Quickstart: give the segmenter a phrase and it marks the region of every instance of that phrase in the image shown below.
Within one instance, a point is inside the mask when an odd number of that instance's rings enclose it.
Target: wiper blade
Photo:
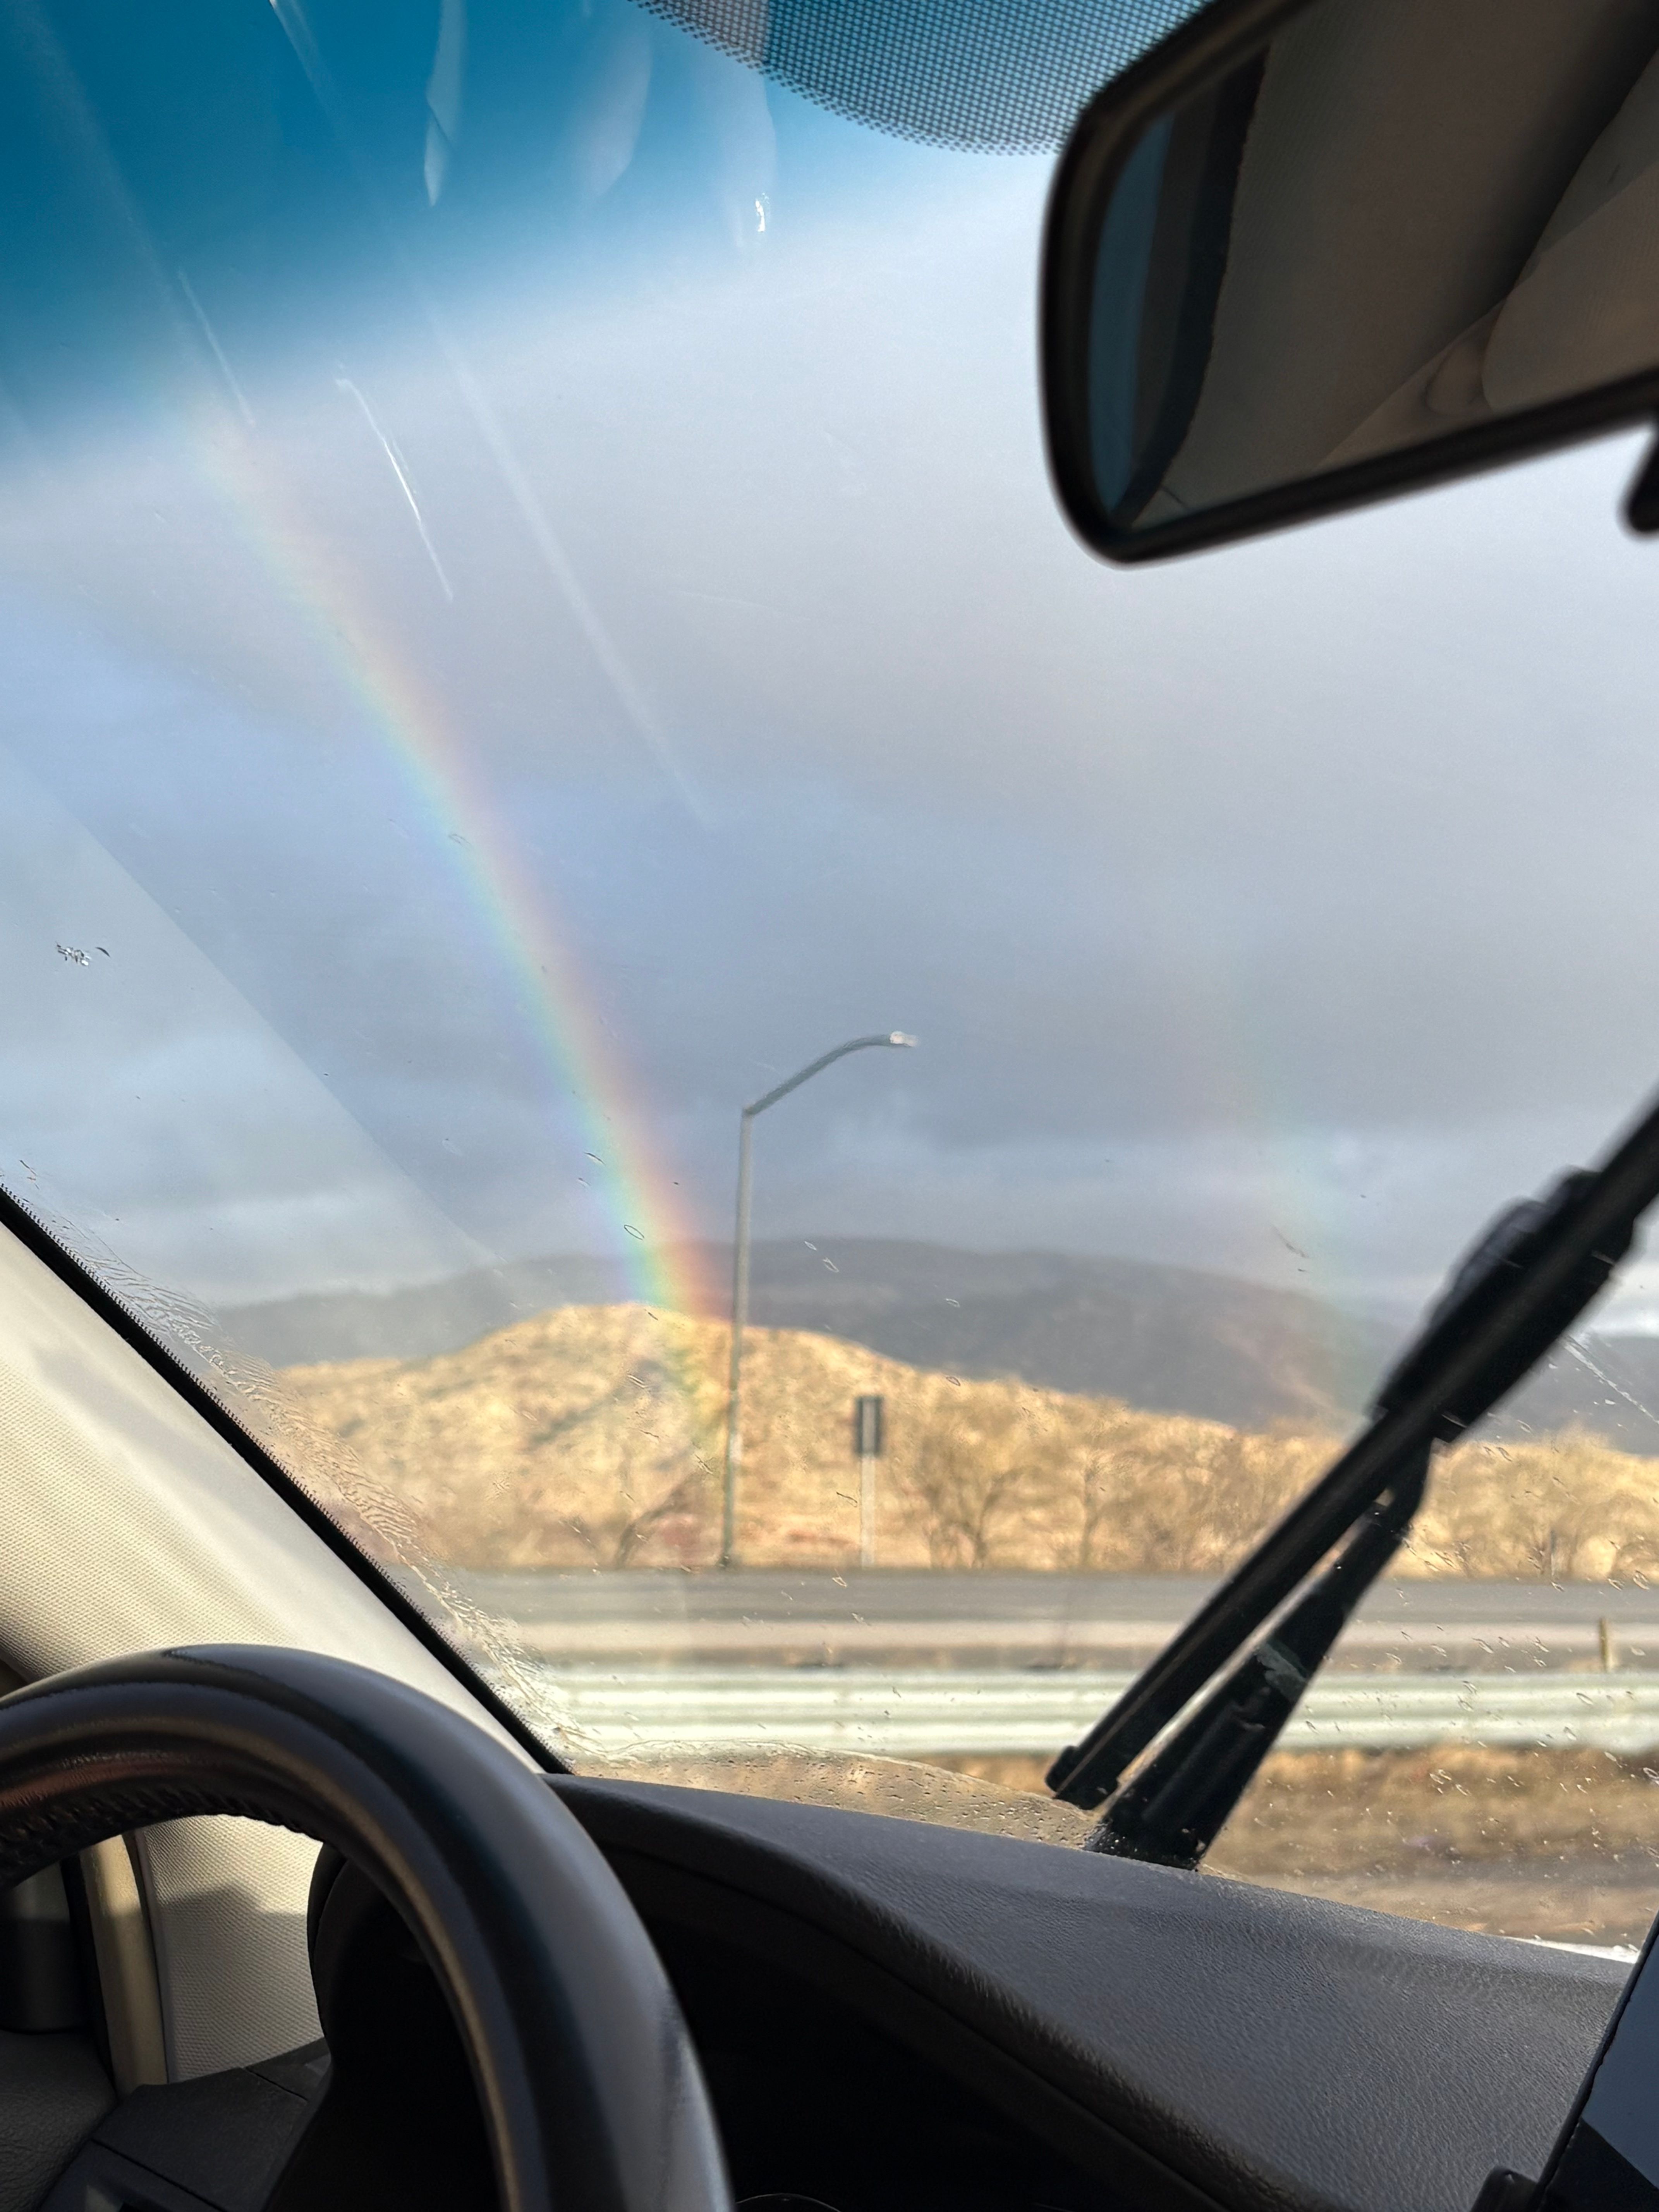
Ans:
[[[1504,1398],[1596,1297],[1630,1246],[1638,1218],[1659,1194],[1659,1106],[1653,1106],[1597,1170],[1568,1173],[1546,1198],[1511,1207],[1484,1236],[1455,1273],[1448,1293],[1385,1382],[1371,1423],[1210,1599],[1081,1741],[1060,1753],[1046,1778],[1055,1796],[1087,1809],[1100,1806],[1117,1790],[1126,1770],[1291,1595],[1364,1513],[1406,1482],[1420,1454],[1461,1434]]]
[[[1214,1842],[1362,1598],[1396,1552],[1423,1498],[1431,1454],[1424,1449],[1404,1480],[1361,1517],[1337,1559],[1223,1685],[1116,1796],[1085,1844],[1086,1849],[1178,1867],[1195,1868]]]

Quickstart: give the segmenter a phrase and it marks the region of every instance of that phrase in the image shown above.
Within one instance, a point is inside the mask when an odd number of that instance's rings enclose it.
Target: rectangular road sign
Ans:
[[[854,1456],[862,1459],[880,1457],[884,1449],[884,1399],[879,1394],[858,1396],[854,1401],[853,1437]]]

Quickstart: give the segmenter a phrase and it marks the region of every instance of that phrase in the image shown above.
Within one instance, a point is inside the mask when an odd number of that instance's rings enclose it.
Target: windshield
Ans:
[[[1651,556],[1604,519],[1632,456],[1620,442],[1258,546],[1141,574],[1103,571],[1069,538],[1044,477],[1033,324],[1043,203],[1059,137],[1091,87],[1186,11],[1179,4],[1073,10],[1066,73],[991,110],[915,94],[915,56],[826,63],[787,10],[769,33],[631,0],[310,9],[232,0],[138,20],[71,1],[5,10],[0,357],[0,1181],[195,1371],[574,1767],[843,1802],[1075,1843],[1091,1820],[1043,1794],[1042,1775],[1334,1453],[1454,1256],[1490,1212],[1602,1145],[1655,1079]],[[1577,1342],[1439,1466],[1410,1544],[1361,1612],[1210,1861],[1226,1872],[1517,1936],[1626,1945],[1659,1899],[1659,1279],[1635,1264]]]

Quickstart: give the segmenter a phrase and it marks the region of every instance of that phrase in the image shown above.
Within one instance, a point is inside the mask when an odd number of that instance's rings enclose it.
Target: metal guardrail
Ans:
[[[775,1668],[600,1671],[564,1667],[549,1669],[556,1702],[575,1730],[605,1753],[768,1747],[906,1756],[920,1753],[1048,1755],[1093,1722],[1131,1678],[1107,1673]],[[1335,1675],[1316,1682],[1282,1739],[1284,1749],[1405,1748],[1442,1743],[1595,1747],[1630,1755],[1659,1749],[1659,1673],[1555,1671],[1547,1675]]]

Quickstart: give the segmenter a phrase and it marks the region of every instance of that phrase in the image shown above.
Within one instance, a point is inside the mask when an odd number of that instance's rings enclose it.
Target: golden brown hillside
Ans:
[[[889,1451],[880,1468],[878,1554],[880,1564],[1208,1573],[1222,1569],[1319,1471],[1334,1439],[1306,1434],[1256,1433],[1011,1382],[975,1382],[910,1368],[843,1340],[793,1330],[754,1329],[745,1360],[745,1452],[738,1547],[749,1563],[842,1565],[857,1550],[856,1471],[848,1452],[851,1400],[871,1390],[886,1397]],[[372,1360],[285,1370],[283,1382],[311,1419],[341,1437],[369,1477],[413,1507],[435,1556],[463,1566],[706,1565],[716,1548],[727,1332],[723,1325],[631,1306],[556,1308],[453,1353],[408,1363]],[[1520,1446],[1464,1446],[1443,1462],[1405,1571],[1564,1577],[1659,1573],[1659,1465],[1571,1435]]]

